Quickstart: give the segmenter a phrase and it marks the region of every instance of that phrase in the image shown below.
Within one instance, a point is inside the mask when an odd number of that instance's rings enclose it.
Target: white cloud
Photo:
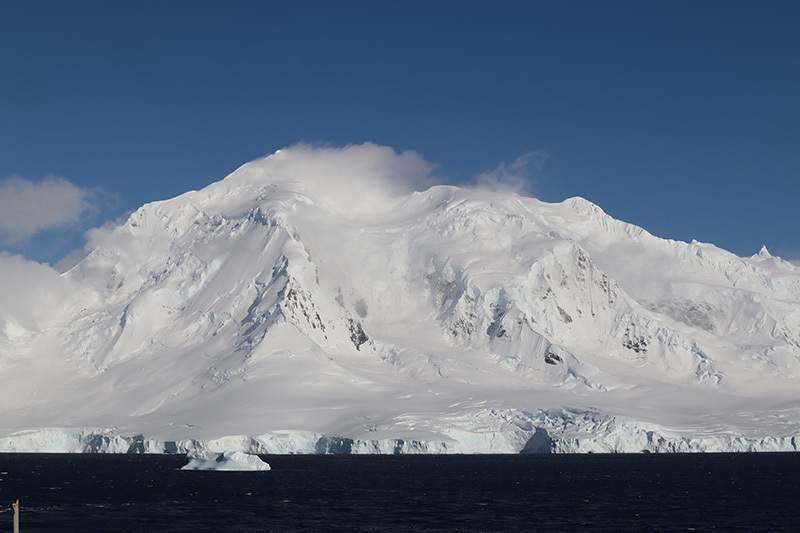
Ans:
[[[47,325],[48,320],[76,301],[76,297],[80,294],[70,281],[60,276],[58,272],[46,265],[25,259],[20,256],[0,251],[0,340],[7,339],[13,340],[15,336],[39,329]]]
[[[429,188],[436,183],[433,176],[434,165],[428,162],[419,154],[413,151],[408,151],[398,154],[392,148],[369,143],[357,145],[349,145],[343,148],[315,147],[305,144],[298,144],[272,154],[256,163],[272,178],[303,183],[309,192],[350,212],[372,211],[379,209],[382,201]]]
[[[245,166],[242,170],[252,170],[255,165],[274,182],[295,182],[303,184],[308,194],[314,196],[316,201],[324,201],[351,214],[380,211],[383,201],[426,189],[439,183],[433,173],[436,167],[415,151],[406,151],[399,154],[389,147],[368,143],[346,146],[342,148],[319,147],[301,143],[284,149]],[[510,163],[502,162],[494,170],[477,175],[471,186],[498,191],[511,191],[528,195],[533,194],[533,179],[541,170],[547,154],[541,151],[531,151],[522,155]]]
[[[85,242],[83,247],[73,250],[56,263],[53,267],[57,272],[62,273],[66,272],[78,264],[95,249],[111,243],[115,240],[114,232],[126,223],[133,211],[129,211],[114,219],[105,221],[101,226],[88,229],[83,235]]]
[[[548,154],[541,151],[531,151],[520,156],[511,163],[501,162],[493,171],[479,174],[476,178],[476,187],[504,191],[511,191],[523,194],[533,194],[533,186],[532,179],[535,174],[541,170]]]
[[[77,186],[64,178],[52,177],[36,182],[17,177],[11,177],[0,181],[0,244],[5,245],[22,243],[40,231],[74,225],[78,223],[82,214],[91,209],[91,200],[94,195],[92,191]]]

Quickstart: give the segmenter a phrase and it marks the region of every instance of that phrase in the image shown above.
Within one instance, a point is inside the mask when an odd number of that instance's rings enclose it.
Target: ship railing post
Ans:
[[[12,504],[13,524],[13,533],[19,533],[19,499],[17,499],[15,503]]]

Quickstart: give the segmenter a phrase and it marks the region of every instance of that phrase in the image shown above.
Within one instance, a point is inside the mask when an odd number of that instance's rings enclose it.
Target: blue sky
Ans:
[[[3,2],[0,11],[0,248],[51,264],[81,244],[82,232],[117,218],[147,202],[169,198],[220,179],[242,164],[301,141],[336,146],[367,142],[418,152],[435,165],[441,183],[471,183],[479,174],[510,167],[526,179],[528,193],[551,202],[582,195],[614,216],[666,238],[711,242],[740,255],[752,255],[765,243],[775,255],[800,259],[798,213],[800,177],[800,2],[613,2],[374,2],[149,2],[131,2]],[[526,153],[528,164],[513,166]]]

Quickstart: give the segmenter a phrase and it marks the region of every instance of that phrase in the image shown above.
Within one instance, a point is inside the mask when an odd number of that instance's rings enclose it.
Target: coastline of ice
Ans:
[[[422,440],[395,438],[373,439],[353,438],[301,431],[262,435],[255,437],[232,436],[206,441],[193,440],[167,441],[137,436],[120,435],[109,429],[48,429],[24,431],[0,438],[0,453],[108,453],[185,454],[196,462],[188,464],[189,469],[204,469],[222,457],[230,467],[214,469],[231,470],[248,455],[263,454],[287,455],[292,454],[507,454],[662,453],[800,452],[800,435],[749,437],[727,434],[696,436],[683,435],[648,424],[639,424],[633,421],[606,427],[596,432],[540,426],[506,431],[486,431],[450,428],[442,431],[442,439]]]

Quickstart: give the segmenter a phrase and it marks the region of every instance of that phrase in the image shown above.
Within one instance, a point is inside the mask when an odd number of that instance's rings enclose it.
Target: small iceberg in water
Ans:
[[[224,471],[266,471],[270,470],[270,465],[259,458],[258,456],[238,451],[226,451],[221,453],[206,451],[192,451],[187,454],[187,464],[182,467],[181,470]]]

